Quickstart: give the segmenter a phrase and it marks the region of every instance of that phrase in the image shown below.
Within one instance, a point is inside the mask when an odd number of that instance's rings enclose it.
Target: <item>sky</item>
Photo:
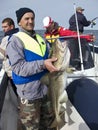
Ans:
[[[98,0],[8,0],[1,0],[0,5],[0,24],[4,18],[9,17],[13,18],[13,19],[15,22],[16,27],[18,27],[17,22],[16,15],[15,11],[22,7],[27,7],[33,10],[34,10],[36,16],[35,19],[35,29],[44,29],[43,26],[43,22],[42,24],[43,19],[45,16],[49,16],[55,21],[59,23],[59,25],[63,26],[63,27],[67,28],[69,27],[69,23],[68,22],[70,17],[74,12],[75,14],[75,8],[79,6],[80,6],[85,9],[84,12],[84,14],[88,20],[92,20],[93,18],[98,17]],[[84,28],[86,29],[94,29],[98,30],[98,18],[96,21],[96,25],[92,28],[91,27],[91,26]],[[2,30],[1,23],[0,25],[0,30]]]

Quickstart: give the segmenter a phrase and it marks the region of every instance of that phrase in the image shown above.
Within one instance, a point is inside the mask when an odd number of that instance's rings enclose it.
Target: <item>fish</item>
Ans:
[[[58,39],[56,39],[54,43],[50,43],[53,45],[51,45],[51,49],[50,53],[51,51],[50,57],[56,57],[57,59],[57,61],[53,63],[54,66],[59,69],[59,71],[50,73],[48,73],[40,80],[48,86],[48,95],[51,101],[53,110],[55,117],[50,126],[50,128],[54,128],[55,127],[59,130],[64,126],[66,122],[65,119],[63,119],[66,110],[63,105],[63,104],[67,102],[68,98],[68,96],[66,90],[67,73],[66,71],[69,66],[70,58],[70,50],[69,50],[67,41],[61,41]],[[48,78],[45,78],[46,77]]]

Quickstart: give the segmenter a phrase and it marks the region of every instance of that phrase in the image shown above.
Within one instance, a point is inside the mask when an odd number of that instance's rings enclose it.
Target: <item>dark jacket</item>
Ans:
[[[79,32],[83,33],[84,29],[84,27],[88,26],[92,23],[91,22],[87,20],[85,16],[81,13],[78,12],[76,13],[78,22]],[[70,24],[69,29],[73,31],[77,31],[76,21],[75,14],[74,15],[73,14],[69,20],[69,26]]]
[[[8,31],[3,35],[5,36],[9,36],[13,34],[18,32],[20,30],[18,28],[14,28],[14,29]]]

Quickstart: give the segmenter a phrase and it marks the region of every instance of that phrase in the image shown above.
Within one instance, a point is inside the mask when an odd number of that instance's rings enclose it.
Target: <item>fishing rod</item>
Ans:
[[[96,23],[94,22],[98,17],[96,17],[92,19],[91,22],[91,27],[92,29],[95,24],[96,26]]]
[[[79,48],[80,56],[81,68],[81,70],[84,70],[83,61],[82,51],[81,46],[80,38],[79,29],[77,16],[76,10],[76,6],[74,2],[74,6],[75,16],[76,24],[78,37]]]
[[[96,17],[91,20],[91,21],[95,21],[98,17]]]

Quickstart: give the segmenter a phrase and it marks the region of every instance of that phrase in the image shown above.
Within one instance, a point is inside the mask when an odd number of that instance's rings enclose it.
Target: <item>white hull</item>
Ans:
[[[67,123],[65,125],[61,130],[90,130],[90,129],[85,122],[78,112],[75,108],[68,99],[67,105],[66,103],[67,107],[66,110],[66,114],[65,115]]]

